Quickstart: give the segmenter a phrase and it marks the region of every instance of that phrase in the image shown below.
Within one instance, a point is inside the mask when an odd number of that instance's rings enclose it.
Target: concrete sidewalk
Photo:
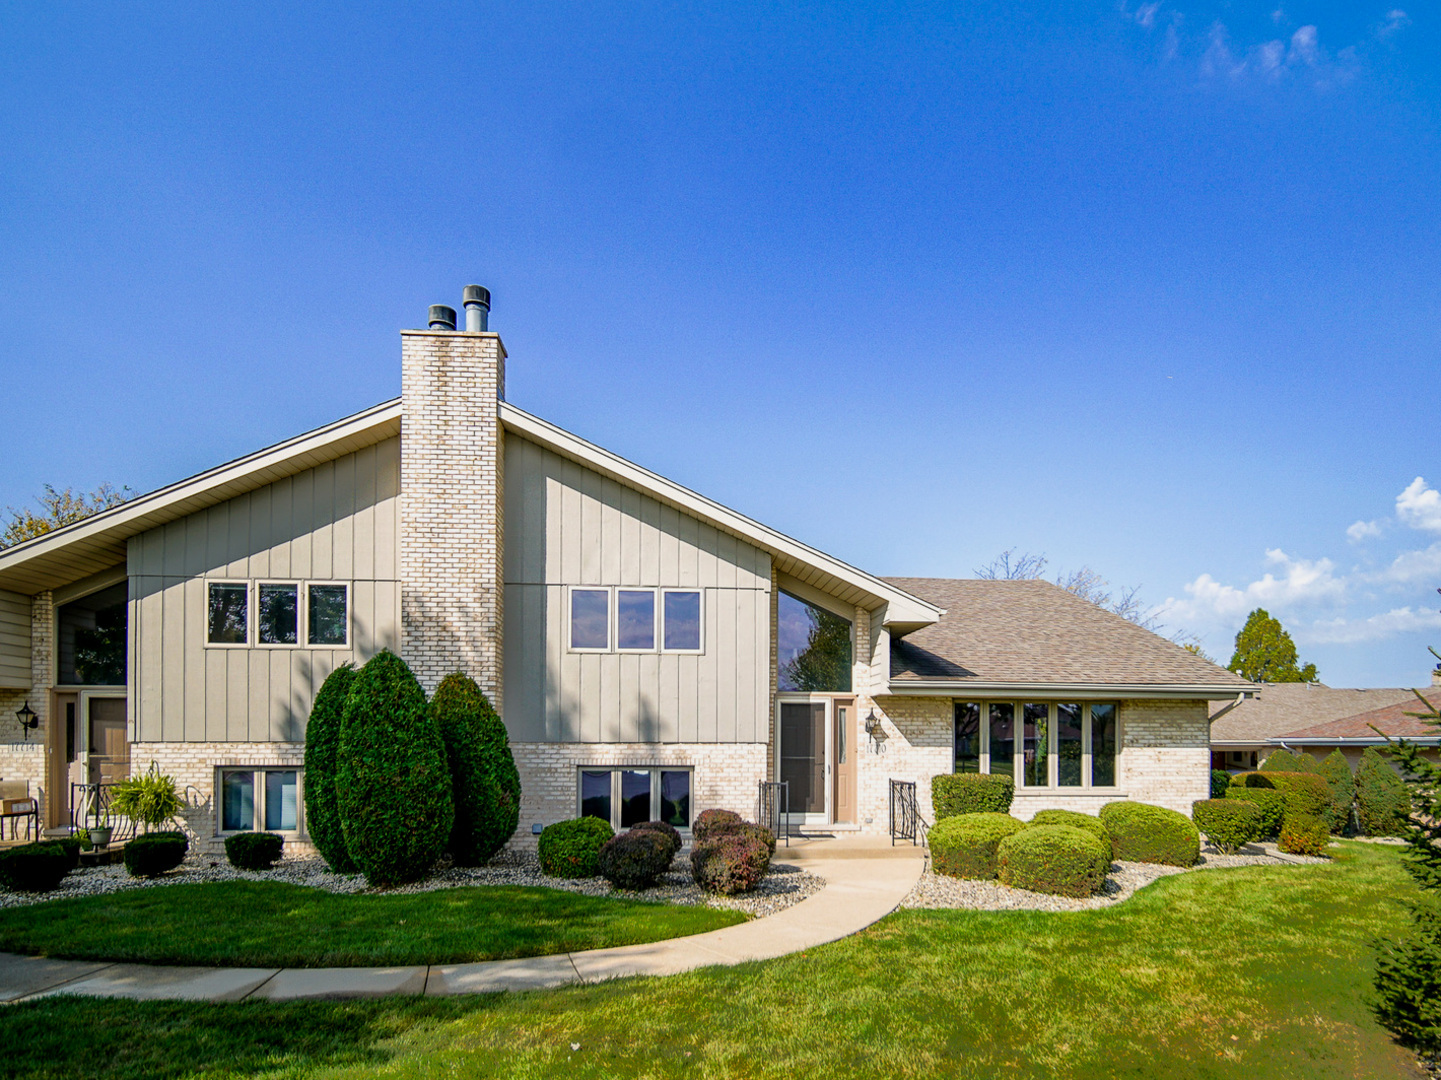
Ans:
[[[179,967],[54,960],[0,953],[0,1003],[62,994],[149,999],[235,1001],[252,998],[279,1000],[364,997],[394,994],[464,994],[537,989],[636,975],[669,975],[698,968],[779,957],[851,935],[890,913],[916,884],[924,866],[924,848],[880,848],[873,839],[836,839],[776,850],[776,864],[794,863],[827,880],[826,889],[775,915],[703,934],[652,943],[531,958],[462,964],[384,968],[318,968],[256,969]]]

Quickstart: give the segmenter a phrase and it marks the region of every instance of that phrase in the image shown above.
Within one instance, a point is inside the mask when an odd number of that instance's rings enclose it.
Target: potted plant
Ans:
[[[115,813],[121,814],[144,826],[146,832],[171,820],[183,806],[172,777],[159,773],[157,762],[152,761],[146,773],[117,783],[112,794],[111,807]]]
[[[102,804],[96,806],[94,824],[89,827],[88,833],[91,846],[97,851],[106,847],[110,842],[113,832],[113,825],[109,807]]]

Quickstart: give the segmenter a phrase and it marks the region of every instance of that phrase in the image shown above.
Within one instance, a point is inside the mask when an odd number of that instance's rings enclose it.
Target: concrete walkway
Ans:
[[[61,994],[147,999],[230,1001],[257,998],[280,1000],[382,996],[387,994],[438,995],[538,989],[636,975],[668,975],[713,965],[727,965],[782,956],[852,935],[891,912],[914,886],[924,867],[923,848],[880,846],[873,837],[803,841],[777,850],[775,862],[799,865],[826,880],[826,889],[777,914],[713,932],[651,943],[531,958],[462,964],[379,968],[238,968],[184,967],[55,960],[0,953],[0,1003]]]

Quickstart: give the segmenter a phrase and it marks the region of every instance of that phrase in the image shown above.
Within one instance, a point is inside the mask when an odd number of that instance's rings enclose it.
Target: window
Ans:
[[[570,643],[573,650],[606,651],[610,648],[609,590],[576,588],[571,591]]]
[[[346,646],[348,642],[348,587],[343,584],[309,584],[308,597],[307,641],[310,646]]]
[[[663,642],[665,651],[699,652],[702,646],[701,623],[701,593],[694,590],[664,590],[664,625]]]
[[[579,793],[580,815],[603,819],[618,830],[651,820],[663,820],[678,828],[689,828],[691,819],[691,770],[682,768],[644,767],[618,767],[614,768],[582,768],[579,772]]]
[[[650,590],[633,590],[619,589],[617,593],[617,648],[623,651],[653,651],[655,646],[655,593]]]
[[[294,584],[262,583],[257,588],[257,639],[259,645],[295,645],[298,641],[298,586]]]
[[[69,685],[126,685],[127,674],[128,582],[122,582],[59,606],[56,613],[57,639],[57,682]]]
[[[850,693],[852,670],[851,624],[848,620],[782,591],[777,600],[778,690],[785,691]]]
[[[1021,788],[1110,788],[1115,786],[1118,737],[1118,707],[1115,703],[955,702],[953,708],[953,772],[978,772],[1015,776]]]
[[[220,831],[224,833],[258,830],[299,833],[301,799],[300,792],[299,770],[291,768],[225,768],[220,770],[220,800],[221,810]]]
[[[248,585],[241,583],[228,583],[210,582],[208,589],[208,642],[212,644],[229,645],[248,645]]]

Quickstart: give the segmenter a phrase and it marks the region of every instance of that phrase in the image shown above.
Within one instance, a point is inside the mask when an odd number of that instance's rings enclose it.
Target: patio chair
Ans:
[[[10,824],[10,840],[18,840],[19,822],[24,821],[27,841],[39,836],[39,800],[29,795],[29,781],[0,781],[0,840],[4,840],[4,826],[7,819]]]

